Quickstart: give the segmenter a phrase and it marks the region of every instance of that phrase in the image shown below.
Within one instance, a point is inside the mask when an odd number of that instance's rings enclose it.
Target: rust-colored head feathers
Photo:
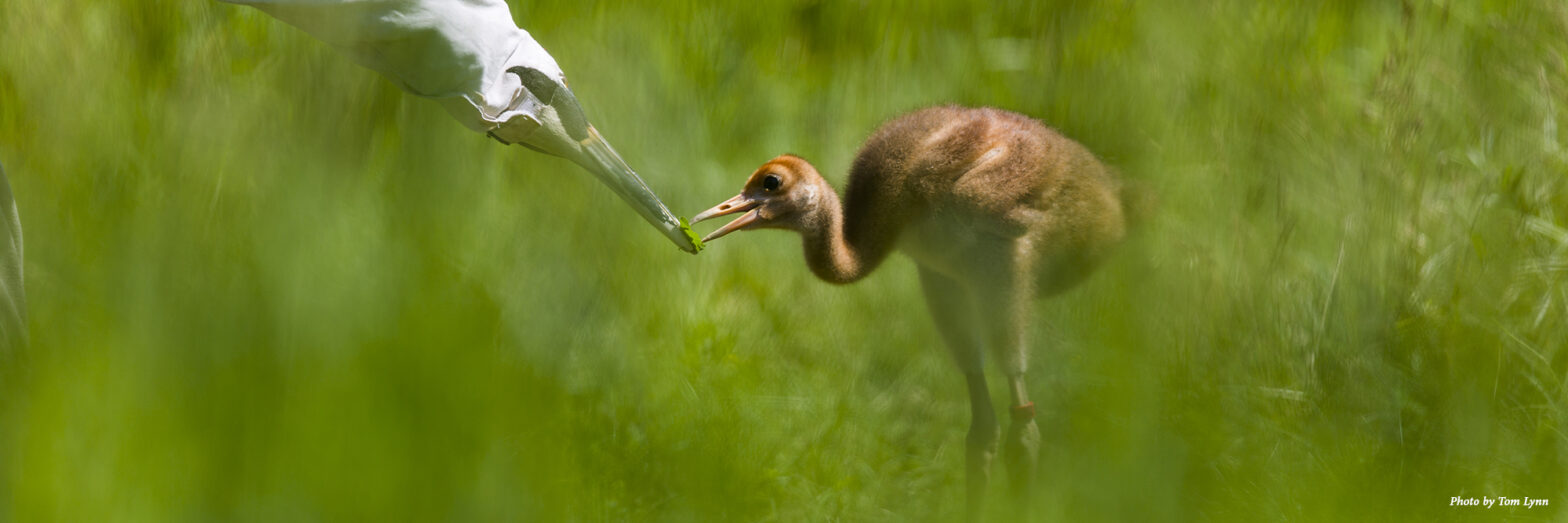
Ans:
[[[768,228],[799,230],[802,221],[812,214],[822,202],[819,198],[824,190],[831,191],[815,168],[810,163],[795,155],[785,154],[768,161],[752,173],[739,194],[695,216],[692,222],[696,223],[710,218],[738,213],[745,213],[707,236],[704,241],[711,241],[735,231]]]

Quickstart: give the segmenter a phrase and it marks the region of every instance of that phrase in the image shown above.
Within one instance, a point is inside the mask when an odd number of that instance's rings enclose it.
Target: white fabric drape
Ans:
[[[358,63],[382,74],[410,92],[437,101],[462,123],[475,131],[488,132],[518,116],[526,116],[532,123],[537,122],[541,103],[526,91],[517,75],[507,73],[508,68],[523,66],[538,70],[561,82],[564,76],[554,59],[525,31],[517,27],[504,0],[219,0],[228,3],[253,6],[337,48]]]

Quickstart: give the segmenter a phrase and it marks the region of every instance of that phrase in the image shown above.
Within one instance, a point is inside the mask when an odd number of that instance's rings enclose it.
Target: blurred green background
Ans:
[[[0,1],[0,151],[23,218],[32,345],[0,356],[0,519],[20,521],[909,521],[959,517],[968,408],[963,385],[927,318],[911,263],[899,257],[861,284],[838,288],[813,280],[791,235],[761,232],[724,239],[696,258],[680,253],[574,165],[486,139],[303,34],[254,10],[207,1]],[[1043,476],[1029,502],[1039,520],[1339,520],[1505,518],[1561,521],[1568,494],[1568,143],[1568,8],[1558,1],[1252,3],[1015,1],[958,3],[748,1],[722,4],[513,1],[514,16],[561,62],[592,120],[677,213],[688,216],[733,194],[756,165],[786,150],[812,159],[838,184],[861,140],[883,120],[922,106],[948,102],[1009,108],[1049,122],[1158,194],[1159,211],[1107,267],[1074,292],[1040,303],[1029,386],[1041,410]],[[1449,508],[1450,496],[1549,498],[1546,509]],[[999,476],[992,516],[1011,520]]]

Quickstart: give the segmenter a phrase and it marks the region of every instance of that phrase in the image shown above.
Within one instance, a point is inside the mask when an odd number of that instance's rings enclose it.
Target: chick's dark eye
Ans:
[[[781,179],[777,175],[768,174],[763,181],[763,187],[765,191],[773,191],[778,189],[782,183]]]

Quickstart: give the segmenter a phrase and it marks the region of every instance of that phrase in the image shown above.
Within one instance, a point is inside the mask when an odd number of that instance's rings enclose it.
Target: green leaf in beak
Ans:
[[[700,253],[704,248],[704,244],[700,236],[693,231],[685,217],[678,217],[680,230],[689,238],[695,249],[692,254]]]

